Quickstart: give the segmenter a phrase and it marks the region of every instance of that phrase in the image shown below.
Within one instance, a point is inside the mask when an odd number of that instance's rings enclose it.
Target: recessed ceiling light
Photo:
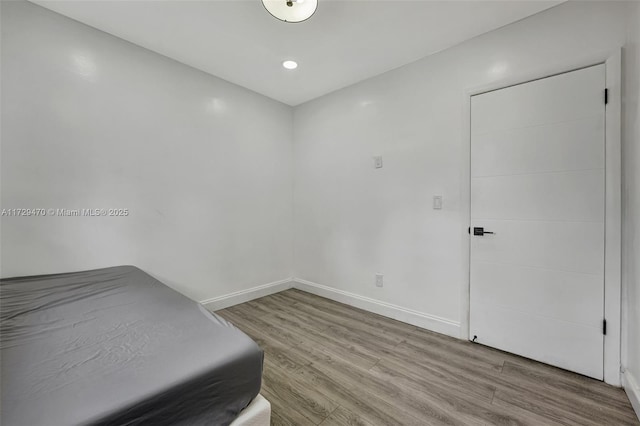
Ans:
[[[287,60],[282,63],[282,64],[284,68],[291,70],[296,69],[298,66],[297,62],[291,60]]]

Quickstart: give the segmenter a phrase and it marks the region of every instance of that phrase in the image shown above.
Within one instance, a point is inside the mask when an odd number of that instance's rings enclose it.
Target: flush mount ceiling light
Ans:
[[[295,23],[304,21],[311,17],[315,12],[317,8],[318,0],[261,0],[266,10],[274,17],[282,21],[290,23]]]
[[[282,63],[283,67],[289,70],[292,70],[297,68],[298,66],[297,62],[291,60],[287,60]]]

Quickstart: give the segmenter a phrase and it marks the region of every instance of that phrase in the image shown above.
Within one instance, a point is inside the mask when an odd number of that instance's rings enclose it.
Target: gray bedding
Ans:
[[[81,272],[0,280],[2,415],[2,426],[56,426],[88,424],[105,425],[199,425],[228,425],[258,393],[261,383],[263,353],[256,343],[229,323],[135,267],[122,266]]]

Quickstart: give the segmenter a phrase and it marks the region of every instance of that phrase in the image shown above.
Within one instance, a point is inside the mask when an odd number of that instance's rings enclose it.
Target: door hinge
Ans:
[[[608,104],[608,88],[605,88],[604,91],[604,101],[605,105]]]
[[[603,326],[602,330],[604,336],[605,335],[607,334],[607,323],[606,319],[603,319]]]

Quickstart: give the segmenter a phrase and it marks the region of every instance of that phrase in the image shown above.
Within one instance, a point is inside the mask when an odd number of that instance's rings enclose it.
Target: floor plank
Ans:
[[[341,406],[340,406],[326,419],[321,424],[321,426],[375,426],[365,420],[361,417],[348,410]]]
[[[372,426],[389,425],[640,425],[623,391],[592,379],[483,346],[441,335],[301,291],[293,289],[215,312],[253,338],[265,351],[262,393],[272,404],[272,425]]]

